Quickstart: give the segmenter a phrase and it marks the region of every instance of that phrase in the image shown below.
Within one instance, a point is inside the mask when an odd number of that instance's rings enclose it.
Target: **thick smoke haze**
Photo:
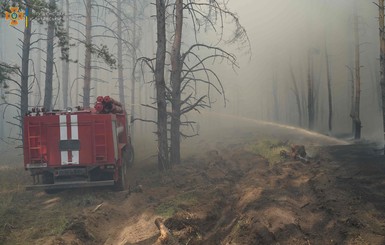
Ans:
[[[312,63],[315,88],[316,111],[315,130],[324,133],[329,133],[327,125],[328,115],[325,50],[327,49],[332,82],[333,108],[333,135],[350,134],[352,121],[350,117],[351,97],[351,79],[349,69],[354,69],[354,60],[353,17],[355,1],[341,0],[304,0],[282,1],[258,0],[229,0],[229,10],[236,12],[241,24],[246,28],[251,46],[245,46],[240,49],[236,44],[232,45],[223,43],[221,47],[237,56],[240,68],[233,69],[229,64],[216,62],[213,66],[219,74],[226,92],[226,104],[220,95],[211,90],[211,96],[214,103],[208,111],[242,116],[250,118],[277,122],[296,126],[300,125],[295,97],[293,91],[292,70],[301,95],[301,105],[303,117],[302,126],[307,128],[306,100],[308,63]],[[364,138],[382,140],[381,129],[382,122],[380,109],[379,86],[379,57],[378,10],[376,5],[369,1],[357,0],[357,10],[359,17],[359,28],[361,68],[361,118]],[[11,28],[5,20],[0,19],[0,58],[3,62],[20,65],[20,44],[19,40],[22,36],[15,28]],[[156,33],[155,10],[153,6],[147,6],[137,25],[141,27],[140,51],[139,56],[154,57],[156,48]],[[108,94],[118,98],[117,70],[110,70],[98,60],[93,63],[104,68],[92,72],[93,80],[91,96]],[[81,103],[82,80],[84,56],[84,48],[74,41],[75,45],[71,47],[70,58],[79,59],[79,63],[70,63],[71,107]],[[149,73],[145,73],[143,78],[138,79],[135,101],[136,116],[143,118],[155,118],[155,113],[147,108],[142,108],[139,104],[150,103],[154,97],[154,86],[151,82],[152,78]],[[54,76],[54,101],[57,97],[56,108],[60,108],[62,101],[57,81],[61,79],[61,68],[58,48],[56,52],[57,72]],[[130,76],[133,67],[129,56],[125,58],[126,108],[130,108]],[[3,122],[10,121],[16,113],[12,108],[8,108],[2,123],[6,128],[6,132],[17,133],[15,127]],[[199,41],[207,43],[216,43],[218,36],[208,30],[199,34]],[[94,23],[115,25],[115,19],[108,13],[102,13],[98,18],[94,17]],[[184,32],[184,51],[194,37],[191,23],[187,23]],[[113,54],[117,52],[115,42],[108,38],[97,37],[94,41],[98,44],[106,44]],[[34,85],[31,91],[31,106],[37,105],[39,101],[36,97],[38,88]],[[228,17],[224,22],[225,28],[225,37],[234,30],[233,26]],[[46,26],[33,23],[35,33],[46,32]],[[72,3],[71,11],[83,11],[85,7],[78,3]],[[71,37],[82,37],[71,28]],[[38,58],[36,49],[31,55],[34,61]],[[14,96],[9,95],[7,99],[11,101],[18,101]],[[45,71],[44,59],[39,70]],[[194,120],[202,120],[199,115],[193,115]],[[39,89],[44,92],[44,86],[42,81]],[[40,47],[44,50],[46,43],[42,42]],[[41,80],[44,81],[44,73],[40,73]],[[142,77],[142,73],[137,71],[138,77]],[[81,25],[76,26],[83,32]],[[77,75],[77,66],[81,67]],[[92,34],[98,34],[97,29]],[[142,125],[141,121],[135,124]],[[79,17],[80,22],[85,21]]]
[[[317,124],[317,129],[327,133],[327,101],[325,47],[327,47],[331,71],[334,117],[333,124],[335,133],[348,133],[351,129],[350,108],[351,80],[348,66],[354,70],[354,40],[353,23],[354,1],[267,1],[231,1],[231,8],[237,12],[242,23],[247,29],[252,49],[252,56],[249,62],[247,55],[239,56],[241,68],[237,71],[238,75],[229,74],[233,81],[225,81],[231,84],[228,93],[230,97],[234,93],[238,100],[232,100],[229,107],[236,107],[231,110],[236,111],[240,108],[239,112],[249,116],[254,114],[257,119],[271,120],[273,116],[273,81],[276,80],[279,105],[279,114],[278,121],[294,125],[298,123],[297,112],[290,72],[291,65],[301,91],[306,92],[306,84],[309,55],[314,65],[314,79],[319,110]],[[361,101],[361,117],[364,137],[381,139],[381,123],[379,91],[379,60],[378,11],[377,6],[366,1],[357,1],[357,10],[359,17],[359,36],[360,40],[362,96]]]

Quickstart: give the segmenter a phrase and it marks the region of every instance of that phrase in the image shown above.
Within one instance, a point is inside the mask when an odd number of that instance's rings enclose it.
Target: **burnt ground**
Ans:
[[[371,147],[361,144],[351,145],[322,136],[297,132],[293,133],[293,129],[270,129],[278,134],[273,135],[263,125],[263,131],[256,130],[255,126],[247,125],[241,128],[227,130],[227,134],[207,133],[206,137],[197,138],[188,145],[189,151],[185,147],[183,163],[168,173],[158,173],[154,158],[141,158],[133,168],[131,191],[114,192],[107,188],[74,190],[67,190],[51,195],[40,192],[15,191],[13,195],[14,205],[8,208],[0,222],[0,243],[11,244],[155,244],[160,234],[154,222],[159,216],[180,244],[312,244],[385,244],[385,159],[371,151]],[[290,159],[280,159],[276,152],[293,143],[303,144],[311,158],[308,163]]]

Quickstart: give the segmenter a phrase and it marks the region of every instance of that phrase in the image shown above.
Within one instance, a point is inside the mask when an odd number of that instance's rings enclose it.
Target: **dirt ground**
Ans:
[[[248,122],[240,128],[225,124],[218,128],[221,132],[211,130],[183,145],[183,162],[167,174],[158,173],[154,157],[143,154],[131,170],[131,191],[115,192],[107,188],[68,190],[49,195],[42,192],[27,192],[20,190],[13,194],[13,200],[18,200],[0,219],[0,244],[92,244],[112,245],[119,244],[154,244],[159,236],[159,231],[153,222],[160,217],[180,244],[333,244],[385,244],[385,158],[375,154],[370,145],[362,144],[351,145],[346,142],[296,129],[252,122]],[[290,144],[303,144],[309,156],[309,162],[282,158],[276,152],[289,148]]]

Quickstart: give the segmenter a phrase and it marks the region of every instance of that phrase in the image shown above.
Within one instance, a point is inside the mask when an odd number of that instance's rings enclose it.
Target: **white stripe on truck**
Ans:
[[[61,115],[59,116],[60,130],[60,140],[67,140],[67,128],[66,119],[66,115]],[[61,151],[61,164],[64,165],[68,164],[68,152],[66,151]]]
[[[71,115],[71,139],[73,140],[77,140],[79,139],[78,130],[78,116],[76,115]],[[72,160],[73,164],[79,164],[79,151],[72,151]]]

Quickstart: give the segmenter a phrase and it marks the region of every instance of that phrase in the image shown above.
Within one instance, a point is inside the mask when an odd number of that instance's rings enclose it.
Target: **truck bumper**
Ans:
[[[105,181],[92,181],[94,182],[86,181],[82,181],[62,182],[58,182],[54,184],[43,184],[33,185],[25,186],[26,190],[45,190],[62,189],[77,188],[92,187],[111,186],[115,184],[114,180],[107,180]]]

